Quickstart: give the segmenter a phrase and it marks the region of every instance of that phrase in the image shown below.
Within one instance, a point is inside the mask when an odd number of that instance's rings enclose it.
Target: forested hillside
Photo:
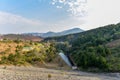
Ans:
[[[98,70],[107,71],[120,71],[120,47],[119,43],[120,35],[120,24],[112,24],[110,25],[109,25],[95,29],[80,33],[76,34],[66,35],[68,36],[57,37],[49,38],[45,39],[45,41],[49,41],[53,40],[57,42],[57,47],[59,50],[61,49],[67,53],[71,53],[70,54],[72,58],[75,62],[77,66],[81,69],[86,69],[91,71],[96,70],[94,71]],[[66,44],[67,42],[67,46]]]

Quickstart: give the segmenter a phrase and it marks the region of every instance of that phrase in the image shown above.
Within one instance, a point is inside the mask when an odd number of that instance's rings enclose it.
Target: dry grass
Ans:
[[[21,54],[25,52],[23,51],[22,51],[25,45],[26,46],[27,45],[28,46],[32,46],[34,49],[34,46],[30,44],[30,43],[26,41],[24,42],[25,41],[17,43],[13,41],[7,41],[9,42],[5,41],[7,42],[4,41],[0,41],[0,58],[3,56],[8,56],[10,54],[16,54],[16,51],[18,46],[22,48],[20,49],[19,50],[19,51]],[[34,42],[33,41],[33,43],[34,43]],[[37,47],[38,47],[38,46],[37,45]]]
[[[10,54],[15,54],[16,52],[16,47],[18,46],[22,46],[23,48],[24,44],[25,43],[20,42],[22,43],[9,42],[0,42],[0,56],[1,58],[4,54],[4,56],[8,56]]]

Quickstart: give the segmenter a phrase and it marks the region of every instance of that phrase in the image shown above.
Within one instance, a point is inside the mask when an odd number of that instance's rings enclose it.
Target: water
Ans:
[[[72,65],[69,60],[67,56],[63,53],[59,53],[59,54],[61,57],[65,62],[68,66],[72,67]]]

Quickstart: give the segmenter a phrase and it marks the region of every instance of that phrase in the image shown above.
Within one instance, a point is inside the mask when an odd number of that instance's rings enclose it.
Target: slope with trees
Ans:
[[[86,69],[91,71],[95,70],[96,71],[100,70],[101,71],[120,71],[120,49],[119,51],[120,45],[118,45],[120,38],[120,23],[118,24],[113,24],[102,27],[95,29],[87,31],[80,33],[68,35],[60,37],[54,37],[45,39],[45,41],[56,41],[57,45],[59,43],[63,43],[62,44],[67,42],[70,46],[63,49],[63,47],[60,48],[60,45],[62,46],[64,46],[60,44],[59,47],[58,46],[59,51],[61,49],[67,53],[71,53],[68,55],[70,55],[76,64],[80,69]],[[116,47],[115,44],[112,48],[110,45],[113,45],[116,40],[117,43]],[[67,48],[67,52],[66,50]]]

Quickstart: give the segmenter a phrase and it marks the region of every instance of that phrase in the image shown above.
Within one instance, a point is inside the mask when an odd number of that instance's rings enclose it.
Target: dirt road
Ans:
[[[120,73],[112,73],[106,74],[100,73],[102,74],[96,74],[84,72],[76,71],[78,72],[72,71],[65,71],[61,70],[47,69],[43,68],[27,67],[18,67],[10,66],[8,67],[0,66],[0,80],[120,80]]]

